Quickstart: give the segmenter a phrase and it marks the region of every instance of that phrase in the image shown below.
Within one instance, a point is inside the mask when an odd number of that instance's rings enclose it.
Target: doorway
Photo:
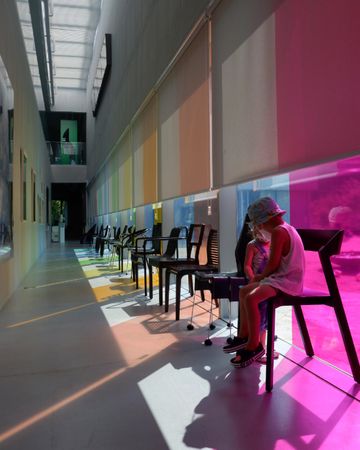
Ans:
[[[62,213],[62,218],[65,224],[65,240],[80,240],[83,232],[86,221],[86,183],[52,183],[52,205],[60,206],[61,211],[56,208],[52,208],[52,221],[54,225],[58,225],[59,217]],[[60,214],[54,214],[57,210]]]

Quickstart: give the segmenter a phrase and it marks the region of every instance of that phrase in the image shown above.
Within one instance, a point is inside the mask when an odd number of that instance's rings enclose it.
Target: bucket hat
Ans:
[[[281,209],[277,202],[270,197],[262,197],[251,204],[248,208],[248,213],[250,220],[253,225],[263,224],[274,217],[279,215],[283,215],[287,212]]]

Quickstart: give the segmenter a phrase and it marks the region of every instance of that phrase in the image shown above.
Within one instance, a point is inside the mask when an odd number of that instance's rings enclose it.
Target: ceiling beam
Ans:
[[[47,64],[45,42],[45,32],[43,24],[41,4],[41,0],[29,0],[29,8],[30,12],[37,58],[42,91],[45,109],[46,111],[50,111],[51,103],[49,82],[47,70]]]
[[[45,14],[46,39],[48,54],[48,67],[50,79],[51,101],[51,102],[53,106],[55,100],[54,93],[54,85],[53,68],[52,53],[51,42],[50,31],[49,10],[49,5],[48,0],[44,0]]]

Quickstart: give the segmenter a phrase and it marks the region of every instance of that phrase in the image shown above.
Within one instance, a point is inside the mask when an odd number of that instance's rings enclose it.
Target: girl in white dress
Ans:
[[[248,207],[248,214],[253,226],[257,227],[264,235],[268,235],[271,240],[269,259],[262,273],[254,276],[252,282],[240,289],[240,324],[236,341],[237,356],[230,361],[236,367],[245,367],[263,356],[265,352],[264,347],[260,341],[259,331],[260,327],[260,317],[258,305],[270,298],[276,296],[279,291],[292,295],[300,295],[303,289],[303,282],[305,261],[303,244],[295,228],[285,222],[282,217],[285,213],[271,197],[262,197]]]

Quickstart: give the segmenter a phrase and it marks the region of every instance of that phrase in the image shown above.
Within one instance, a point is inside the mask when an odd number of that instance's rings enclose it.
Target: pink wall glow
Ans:
[[[340,257],[333,257],[333,265],[344,306],[357,350],[360,357],[360,209],[360,156],[306,169],[299,170],[290,174],[290,198],[291,220],[293,226],[305,228],[335,228],[344,229],[345,233]],[[333,309],[324,306],[304,307],[306,319],[316,355],[350,372],[346,355]],[[307,264],[305,286],[317,289],[325,289],[325,283],[317,254],[309,253],[307,257]],[[296,323],[294,329],[294,343],[302,346]]]
[[[359,150],[360,146],[360,129],[359,125],[360,111],[360,29],[359,25],[360,5],[359,0],[288,0],[276,11],[276,51],[277,85],[278,153],[280,167],[289,167],[309,162],[318,162]]]

